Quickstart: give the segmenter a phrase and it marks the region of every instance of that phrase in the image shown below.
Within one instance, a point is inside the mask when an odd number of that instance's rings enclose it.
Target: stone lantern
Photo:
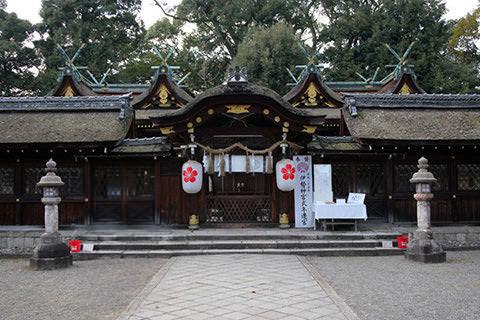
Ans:
[[[431,206],[430,202],[433,197],[431,190],[431,184],[437,181],[433,174],[427,170],[428,166],[428,160],[423,157],[418,160],[418,165],[419,171],[413,174],[410,182],[416,185],[416,192],[414,195],[415,200],[417,200],[417,220],[418,228],[414,233],[413,240],[410,239],[405,254],[406,259],[427,263],[438,263],[446,261],[446,254],[441,245],[433,239],[433,233],[431,227]]]
[[[39,243],[35,249],[33,255],[30,260],[30,267],[36,270],[47,270],[67,267],[72,265],[72,257],[68,246],[64,243],[61,235],[58,231],[58,205],[61,200],[59,193],[59,187],[64,185],[60,177],[55,174],[56,170],[56,164],[51,158],[46,165],[46,175],[41,178],[37,186],[43,188],[43,196],[41,200],[45,207],[45,233],[41,235]]]

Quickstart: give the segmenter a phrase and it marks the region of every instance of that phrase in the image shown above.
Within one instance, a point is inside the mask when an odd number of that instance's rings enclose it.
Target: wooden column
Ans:
[[[451,153],[448,169],[449,171],[449,189],[451,192],[452,196],[450,200],[451,202],[451,218],[450,216],[451,221],[456,221],[460,220],[457,214],[457,202],[456,198],[458,193],[457,186],[457,161],[454,149],[452,148],[453,149]]]
[[[16,159],[15,168],[15,181],[14,190],[16,202],[15,209],[15,224],[17,225],[21,225],[22,223],[22,210],[21,206],[22,186],[22,166],[20,160],[21,159]]]
[[[121,186],[121,218],[123,222],[127,222],[128,217],[127,208],[127,169],[125,164],[120,168]]]
[[[83,178],[84,182],[84,195],[83,199],[84,203],[84,225],[91,225],[93,222],[93,218],[92,214],[93,210],[93,199],[91,179],[93,172],[92,172],[90,163],[85,156],[83,167],[84,174]]]
[[[387,222],[391,224],[394,223],[393,201],[392,197],[393,191],[393,160],[390,156],[386,162],[385,172],[386,184],[386,193],[387,201],[386,199],[387,215]]]
[[[161,212],[161,200],[160,196],[162,192],[161,181],[160,173],[161,171],[160,159],[157,158],[159,157],[154,157],[154,223],[158,225],[159,224],[164,223],[164,221],[162,221]]]

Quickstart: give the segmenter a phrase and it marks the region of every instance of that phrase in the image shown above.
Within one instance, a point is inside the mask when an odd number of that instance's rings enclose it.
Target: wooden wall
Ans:
[[[109,159],[90,158],[86,161],[82,158],[76,160],[72,157],[57,157],[58,168],[71,168],[68,183],[82,182],[78,190],[70,190],[73,194],[63,196],[60,206],[60,223],[64,225],[73,224],[95,223],[95,207],[93,175],[96,166],[107,164],[124,168],[132,168],[143,165],[151,168],[154,190],[152,198],[143,200],[129,200],[124,197],[114,202],[121,207],[124,202],[126,212],[131,212],[138,208],[144,214],[150,212],[152,219],[144,223],[168,225],[187,224],[191,213],[200,213],[201,222],[205,222],[205,187],[200,194],[190,195],[183,192],[181,185],[181,169],[184,159],[179,158]],[[418,154],[408,154],[403,156],[369,155],[314,156],[313,163],[333,163],[335,175],[334,182],[335,197],[347,197],[349,192],[367,192],[366,203],[370,221],[394,223],[416,223],[416,204],[408,180],[416,169]],[[460,223],[480,223],[480,156],[473,154],[431,154],[425,153],[440,184],[434,188],[434,198],[432,202],[432,221],[437,224]],[[46,156],[35,158],[3,158],[0,162],[0,172],[12,182],[1,182],[0,189],[5,193],[0,195],[0,225],[43,225],[43,207],[40,201],[41,195],[34,192],[34,185],[38,179],[34,174],[43,174]],[[294,203],[293,192],[286,193],[278,190],[272,176],[272,223],[278,223],[279,214],[283,212],[288,213],[290,221],[294,221]],[[128,223],[131,219],[123,217],[115,223]],[[81,176],[76,178],[74,172],[78,172]]]

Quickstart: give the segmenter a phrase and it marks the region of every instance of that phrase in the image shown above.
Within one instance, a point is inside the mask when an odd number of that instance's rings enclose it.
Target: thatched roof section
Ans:
[[[172,147],[171,144],[167,143],[165,137],[154,137],[150,138],[125,139],[115,148],[110,153],[117,154],[122,154],[126,155],[131,154],[156,155],[162,154],[164,155],[170,152]]]
[[[386,94],[366,95],[359,94],[355,95],[345,95],[344,118],[349,131],[353,137],[364,142],[371,141],[383,142],[396,141],[408,141],[425,143],[480,140],[480,95],[462,95],[418,94],[406,95]]]
[[[112,143],[116,144],[126,136],[133,117],[133,113],[130,107],[130,95],[105,97],[94,96],[86,97],[36,97],[22,98],[18,97],[0,98],[0,144],[67,144],[71,143],[80,144]]]
[[[368,149],[363,145],[359,144],[353,137],[344,137],[326,136],[322,136],[314,135],[312,141],[308,143],[307,147],[310,152],[317,153],[340,152],[344,153],[353,152],[357,152]]]

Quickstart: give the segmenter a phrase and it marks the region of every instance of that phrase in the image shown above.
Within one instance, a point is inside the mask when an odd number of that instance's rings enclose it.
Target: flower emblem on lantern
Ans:
[[[198,172],[191,167],[187,167],[187,169],[183,171],[184,180],[187,184],[187,182],[192,182],[192,183],[196,181],[196,177],[198,174]]]
[[[295,174],[294,176],[296,170],[291,164],[287,164],[284,168],[281,169],[281,171],[283,175],[283,179],[287,180],[289,179],[293,180],[295,176]]]

